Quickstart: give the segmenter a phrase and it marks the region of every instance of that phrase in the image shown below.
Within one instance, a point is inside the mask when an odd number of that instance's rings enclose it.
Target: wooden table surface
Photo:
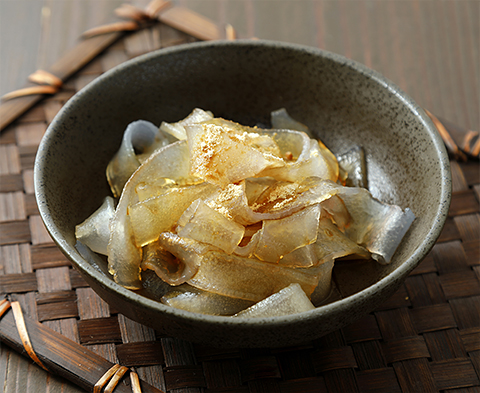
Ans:
[[[177,0],[173,2],[187,7],[219,23],[231,23],[241,38],[254,37],[292,42],[322,48],[354,59],[378,71],[393,81],[423,107],[443,118],[466,129],[479,130],[480,116],[480,1],[476,0],[301,0]],[[79,35],[85,30],[107,22],[117,21],[112,11],[125,1],[119,0],[0,0],[0,95],[21,87],[30,73],[49,66],[77,42]],[[83,391],[70,383],[45,372],[26,359],[2,345],[0,349],[0,383],[6,392],[79,392]],[[135,5],[145,6],[149,1],[132,1]]]

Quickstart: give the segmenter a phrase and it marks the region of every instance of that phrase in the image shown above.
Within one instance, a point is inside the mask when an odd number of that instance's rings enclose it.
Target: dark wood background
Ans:
[[[241,38],[254,37],[292,42],[318,47],[341,54],[358,61],[380,72],[400,86],[421,105],[437,115],[468,129],[478,130],[480,118],[479,86],[480,80],[480,2],[475,0],[173,0],[177,4],[186,6],[220,23],[229,23],[234,26]],[[108,22],[117,21],[112,11],[125,1],[119,0],[0,0],[0,95],[22,86],[29,74],[39,68],[46,68],[77,42],[78,36],[87,29]],[[148,0],[135,0],[134,4],[145,5]]]
[[[475,0],[226,0],[178,0],[173,3],[185,6],[220,23],[231,23],[241,38],[254,37],[291,42],[317,47],[341,54],[358,61],[380,72],[397,84],[422,106],[437,115],[467,129],[479,130],[480,110],[479,86],[480,76],[480,2]],[[76,43],[80,34],[87,29],[108,22],[117,21],[112,11],[125,1],[118,0],[0,0],[0,95],[23,86],[28,75],[37,69],[46,68]],[[50,375],[4,346],[0,346],[0,384],[6,392],[81,392],[78,388],[63,380]],[[148,1],[131,1],[143,7]]]

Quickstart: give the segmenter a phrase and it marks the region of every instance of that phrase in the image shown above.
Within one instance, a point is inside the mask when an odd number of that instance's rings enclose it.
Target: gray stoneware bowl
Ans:
[[[423,110],[389,80],[362,65],[335,54],[308,47],[269,41],[240,40],[189,44],[161,50],[131,60],[104,74],[75,95],[62,109],[48,129],[38,151],[35,166],[35,191],[40,213],[52,238],[95,291],[107,302],[130,318],[172,336],[218,346],[257,347],[274,347],[292,345],[314,339],[345,326],[371,311],[395,292],[408,275],[430,251],[439,235],[446,219],[450,201],[451,185],[449,162],[443,143]],[[74,227],[95,211],[109,192],[105,178],[106,165],[119,146],[126,124],[138,119],[145,119],[159,125],[162,120],[173,122],[185,117],[195,107],[211,110],[215,115],[247,124],[268,123],[270,111],[285,107],[293,117],[308,125],[334,153],[340,153],[357,144],[366,149],[370,191],[380,200],[412,209],[417,218],[388,266],[367,262],[335,268],[334,275],[343,298],[310,311],[284,317],[249,319],[209,316],[174,309],[117,285],[107,273],[103,260],[82,257],[75,247]]]

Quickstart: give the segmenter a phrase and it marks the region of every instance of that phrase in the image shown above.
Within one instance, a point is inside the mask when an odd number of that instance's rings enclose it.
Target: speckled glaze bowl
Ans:
[[[104,74],[75,95],[62,109],[48,129],[38,151],[35,166],[35,190],[40,213],[52,238],[95,291],[106,301],[130,318],[172,336],[216,346],[259,347],[287,346],[311,340],[347,325],[369,312],[394,293],[409,273],[418,265],[435,243],[445,222],[450,201],[451,184],[449,162],[443,143],[424,111],[389,80],[362,65],[337,55],[314,48],[269,41],[240,40],[191,44],[165,49],[133,59]],[[295,118],[306,124],[334,153],[341,153],[355,145],[362,145],[366,151],[370,191],[374,196],[386,202],[411,208],[417,218],[388,266],[365,262],[347,267],[335,267],[334,275],[343,299],[304,313],[276,318],[240,319],[203,315],[174,309],[117,285],[106,271],[105,265],[94,260],[83,258],[75,248],[74,228],[95,210],[109,192],[105,177],[106,165],[119,146],[126,124],[138,119],[145,119],[159,125],[162,120],[173,122],[185,117],[195,107],[211,110],[215,115],[250,125],[260,122],[268,123],[270,111],[283,107]]]

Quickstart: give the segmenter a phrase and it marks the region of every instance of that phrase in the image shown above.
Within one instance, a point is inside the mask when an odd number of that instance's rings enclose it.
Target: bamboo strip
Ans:
[[[72,49],[46,71],[63,81],[67,80],[69,77],[82,68],[126,33],[122,32],[114,32],[93,37],[87,40],[81,41]],[[19,97],[13,100],[3,102],[0,106],[0,131],[1,131],[43,98],[44,94],[37,94],[33,95]]]
[[[29,318],[24,316],[25,323],[32,345],[38,357],[47,368],[50,371],[62,376],[85,389],[91,391],[99,380],[114,364],[99,356],[93,352],[80,345],[60,334]],[[13,313],[7,312],[0,321],[0,339],[6,344],[22,354],[26,353],[21,340],[13,317]],[[161,393],[162,391],[142,381],[141,382],[142,393]],[[116,388],[115,392],[122,393],[132,393],[131,387],[121,382]]]
[[[51,66],[49,70],[43,71],[58,81],[65,81],[76,72],[82,68],[98,55],[127,33],[125,30],[131,30],[138,26],[135,22],[132,28],[131,22],[126,22],[129,28],[116,31],[108,30],[103,34],[90,36],[85,40],[81,41],[71,50],[57,62]],[[169,2],[161,2],[162,4],[150,11],[156,19],[168,25],[202,40],[213,40],[223,38],[225,35],[214,22],[184,7],[169,7]],[[18,96],[17,92],[8,93],[16,99],[3,102],[0,106],[0,132],[43,98],[49,86],[38,87],[29,85],[25,89],[41,89],[41,94]],[[50,93],[55,93],[58,91],[55,87]]]

